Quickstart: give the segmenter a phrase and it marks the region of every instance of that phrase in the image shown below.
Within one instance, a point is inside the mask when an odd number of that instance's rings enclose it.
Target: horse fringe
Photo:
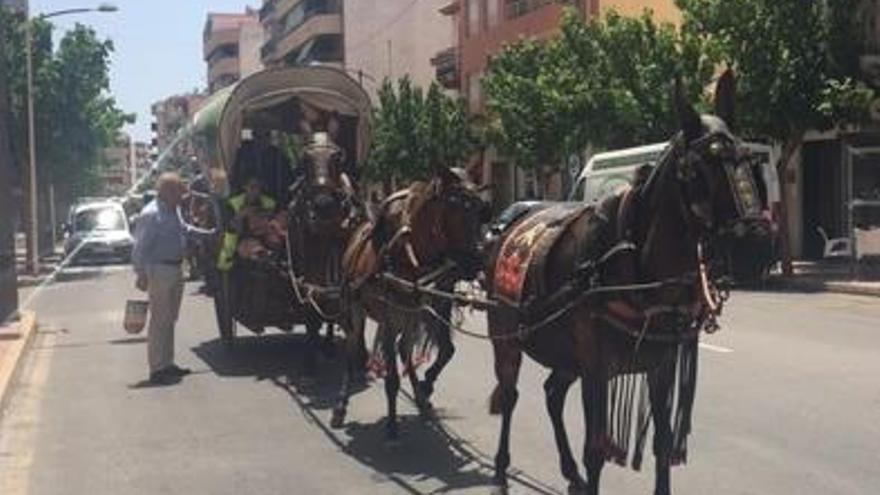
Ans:
[[[396,366],[396,362],[385,356],[382,343],[385,331],[398,332],[398,339],[400,339],[400,348],[407,350],[412,359],[414,368],[427,361],[436,346],[433,336],[434,332],[429,331],[422,308],[410,308],[394,304],[384,299],[384,321],[379,324],[375,333],[368,368],[376,378],[383,378],[387,372],[390,366]],[[409,363],[403,363],[405,367]]]
[[[636,472],[641,468],[649,425],[652,417],[647,373],[620,374],[608,381],[605,452],[607,459],[621,466],[630,465]],[[697,366],[697,340],[678,345],[675,355],[674,381],[662,406],[669,410],[672,431],[671,450],[668,454],[671,465],[685,464],[687,460],[687,440],[691,430],[691,420],[696,388]]]

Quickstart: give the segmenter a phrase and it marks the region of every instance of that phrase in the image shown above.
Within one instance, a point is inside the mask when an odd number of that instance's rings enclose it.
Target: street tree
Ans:
[[[854,58],[860,51],[862,28],[859,24],[860,0],[811,1],[805,0],[677,0],[677,4],[684,14],[684,25],[713,45],[720,55],[737,73],[738,104],[743,110],[739,124],[741,131],[747,135],[772,138],[782,144],[781,157],[777,165],[779,174],[785,184],[797,151],[800,147],[807,131],[815,129],[822,130],[848,123],[856,123],[865,117],[874,92],[853,78],[857,62]],[[781,243],[784,273],[792,274],[787,221],[782,221]],[[787,195],[783,194],[783,218],[787,220]]]
[[[581,125],[576,107],[572,102],[588,93],[576,87],[565,87],[560,73],[565,67],[561,62],[556,43],[532,39],[524,39],[508,46],[490,59],[482,84],[489,125],[488,134],[491,142],[505,156],[513,160],[517,167],[533,173],[537,179],[540,193],[545,194],[548,177],[556,171],[573,151],[570,136],[576,136]],[[574,79],[568,76],[564,81],[571,83]]]
[[[681,77],[689,94],[697,98],[711,79],[714,65],[712,53],[701,38],[688,31],[680,31],[670,24],[657,24],[649,12],[633,19],[610,11],[604,18],[585,20],[573,11],[568,11],[563,18],[558,36],[546,40],[524,39],[508,46],[491,59],[483,83],[493,144],[519,167],[534,172],[542,184],[565,164],[570,156],[579,154],[589,145],[598,149],[631,146],[667,139],[676,131],[676,120],[670,97],[676,77]]]
[[[474,147],[474,140],[463,103],[444,94],[437,85],[432,83],[426,92],[414,84],[409,77],[403,77],[394,83],[386,79],[378,92],[379,105],[374,116],[374,142],[367,169],[367,176],[374,180],[381,180],[385,186],[385,193],[390,192],[392,181],[406,181],[427,178],[435,166],[459,166],[468,158]]]
[[[0,64],[0,322],[3,322],[18,310],[18,289],[17,285],[14,235],[16,212],[13,195],[14,156],[11,149],[9,126],[11,119],[7,83],[8,77],[6,64]],[[5,58],[7,48],[5,32],[7,26],[0,21],[0,61]]]
[[[46,192],[50,183],[56,186],[56,199],[59,204],[65,204],[76,196],[91,193],[99,184],[98,177],[102,167],[106,165],[103,150],[114,143],[123,125],[134,120],[134,116],[121,111],[109,93],[109,66],[113,48],[112,41],[100,39],[93,29],[79,24],[65,34],[53,50],[52,25],[44,20],[30,20],[34,35],[34,51],[35,130],[38,170],[38,186],[41,198],[41,215],[45,222],[48,211]],[[27,20],[23,15],[2,9],[0,15],[6,49],[3,59],[8,79],[11,124],[9,130],[10,141],[17,163],[23,166],[27,163],[27,95],[25,33]]]

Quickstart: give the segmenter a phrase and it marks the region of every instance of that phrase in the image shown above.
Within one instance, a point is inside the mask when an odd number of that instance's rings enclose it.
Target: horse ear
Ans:
[[[459,180],[458,176],[448,167],[444,166],[437,166],[434,170],[434,174],[440,181],[444,186],[455,182]]]
[[[674,102],[679,121],[679,125],[688,141],[697,139],[703,134],[703,128],[700,116],[696,111],[691,103],[687,99],[684,93],[680,76],[676,76],[674,87]]]
[[[716,85],[715,94],[715,114],[723,120],[731,130],[734,126],[735,118],[736,83],[734,74],[732,70],[728,68],[719,79]]]

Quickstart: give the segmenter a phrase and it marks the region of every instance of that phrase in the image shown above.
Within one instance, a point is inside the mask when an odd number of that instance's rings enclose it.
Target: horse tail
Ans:
[[[489,414],[496,416],[502,414],[502,396],[501,387],[499,383],[494,389],[489,399]]]

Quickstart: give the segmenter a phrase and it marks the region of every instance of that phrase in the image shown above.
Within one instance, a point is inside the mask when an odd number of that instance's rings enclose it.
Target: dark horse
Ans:
[[[517,229],[545,212],[531,213],[508,230],[491,253],[487,273],[492,296],[517,287],[519,273],[522,278],[520,303],[503,305],[488,312],[489,330],[493,339],[497,384],[491,399],[492,413],[503,415],[494,480],[498,493],[506,493],[511,418],[518,397],[517,386],[522,351],[552,371],[545,383],[546,405],[554,430],[563,475],[569,482],[569,493],[598,494],[601,469],[608,459],[625,465],[630,455],[635,469],[641,464],[641,450],[649,419],[654,419],[655,494],[670,494],[670,466],[684,462],[696,376],[696,354],[699,331],[713,325],[720,297],[713,282],[717,267],[710,254],[720,234],[740,228],[757,214],[754,180],[740,141],[732,133],[734,88],[733,75],[727,71],[717,83],[715,115],[698,115],[683,97],[676,84],[676,101],[681,129],[646,182],[594,208],[585,206],[560,206],[559,234],[548,248],[534,252],[536,261],[518,272],[503,263],[506,242],[524,231]],[[570,448],[563,420],[563,408],[568,389],[580,377],[582,386],[582,398],[587,430],[584,454],[587,478],[582,479]],[[539,229],[556,228],[545,222],[538,222],[532,237],[520,236],[527,249],[541,244],[527,244],[538,237]]]
[[[345,298],[345,316],[343,324],[347,337],[347,367],[340,398],[333,414],[331,425],[338,428],[343,425],[350,393],[351,379],[359,364],[358,355],[363,344],[365,319],[368,315],[378,323],[377,341],[380,345],[388,406],[387,437],[392,440],[398,436],[396,401],[400,383],[395,356],[399,353],[421,410],[426,412],[435,381],[455,353],[448,325],[426,317],[426,307],[437,313],[448,315],[449,303],[445,301],[426,301],[406,288],[389,282],[381,275],[390,274],[402,281],[426,283],[450,292],[458,280],[475,278],[481,265],[479,241],[482,223],[488,219],[488,206],[479,196],[478,191],[462,171],[439,168],[429,182],[418,182],[386,199],[376,222],[362,225],[349,244],[343,259],[343,272],[349,292]],[[438,357],[421,382],[416,375],[413,352],[419,347],[416,336],[424,319],[429,336],[438,345]]]
[[[317,133],[304,148],[301,157],[302,175],[290,188],[291,200],[288,206],[288,247],[290,258],[292,284],[296,299],[307,311],[308,338],[313,350],[316,346],[321,323],[326,323],[328,327],[326,342],[329,348],[333,335],[333,326],[340,314],[341,278],[340,267],[343,250],[355,227],[362,222],[366,214],[365,207],[359,200],[348,176],[342,169],[345,158],[344,150],[331,141],[327,134]],[[314,368],[314,353],[309,354],[307,367]]]

